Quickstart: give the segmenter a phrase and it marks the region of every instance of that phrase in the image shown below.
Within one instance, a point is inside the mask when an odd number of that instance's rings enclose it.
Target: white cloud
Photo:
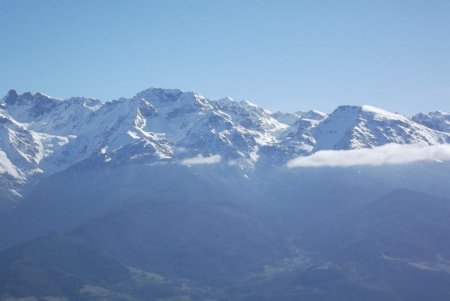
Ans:
[[[380,147],[352,150],[329,150],[319,151],[309,156],[303,156],[290,160],[287,164],[287,168],[304,167],[345,167],[363,165],[368,165],[373,166],[389,164],[403,164],[421,161],[450,161],[450,144],[435,145],[431,146],[418,144],[412,145],[388,144]]]
[[[190,158],[187,158],[181,161],[181,164],[184,165],[189,166],[203,164],[215,164],[220,162],[221,160],[221,156],[219,155],[214,155],[207,157],[202,156],[204,155],[198,155],[198,156]]]

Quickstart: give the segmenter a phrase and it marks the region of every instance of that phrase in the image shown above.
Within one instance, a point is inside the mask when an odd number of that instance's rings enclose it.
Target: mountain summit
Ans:
[[[50,175],[68,168],[86,160],[93,160],[102,164],[173,163],[193,162],[202,163],[201,159],[192,161],[191,158],[215,159],[212,161],[246,170],[252,169],[259,164],[282,165],[294,157],[328,149],[342,150],[347,149],[369,148],[390,143],[408,144],[423,143],[430,145],[450,142],[447,124],[449,115],[443,112],[417,116],[411,118],[370,106],[340,106],[329,115],[316,111],[288,113],[279,112],[273,113],[247,101],[238,102],[228,98],[215,101],[206,98],[197,93],[171,89],[151,88],[138,93],[133,97],[104,102],[96,99],[78,97],[62,100],[39,93],[26,92],[20,95],[13,89],[0,101],[0,178],[2,194],[6,200],[19,200],[28,186]]]

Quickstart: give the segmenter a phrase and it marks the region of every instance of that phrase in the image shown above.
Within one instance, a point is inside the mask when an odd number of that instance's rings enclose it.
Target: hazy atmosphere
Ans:
[[[161,1],[92,0],[88,1],[0,0],[0,271],[0,301],[362,301],[449,301],[450,297],[450,1]]]

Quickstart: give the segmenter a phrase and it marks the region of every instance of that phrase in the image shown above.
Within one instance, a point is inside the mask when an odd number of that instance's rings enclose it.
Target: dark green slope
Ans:
[[[108,299],[124,300],[128,298],[145,299],[186,296],[199,300],[203,298],[220,298],[225,287],[243,284],[249,274],[261,272],[266,264],[274,264],[288,253],[281,239],[262,225],[259,219],[236,205],[218,200],[177,200],[155,201],[140,194],[140,202],[126,204],[63,235],[50,235],[13,248],[0,254],[0,289],[4,294],[18,297],[35,296],[62,296],[76,300],[88,299],[96,294],[108,294]]]

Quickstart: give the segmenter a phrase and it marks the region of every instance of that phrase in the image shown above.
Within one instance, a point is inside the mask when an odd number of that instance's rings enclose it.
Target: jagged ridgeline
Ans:
[[[98,164],[180,163],[185,165],[206,162],[235,167],[247,173],[259,166],[282,166],[290,159],[326,149],[349,149],[368,148],[390,143],[409,144],[416,143],[437,144],[450,142],[450,115],[442,112],[418,115],[411,118],[369,106],[340,106],[329,115],[316,111],[288,113],[271,112],[247,101],[236,102],[229,98],[210,100],[196,93],[154,88],[140,92],[132,98],[103,102],[96,99],[78,97],[62,100],[38,93],[32,94],[28,92],[21,95],[12,90],[0,101],[0,176],[3,208],[13,206],[23,198],[33,185],[45,178],[86,160],[94,161]]]
[[[210,100],[196,93],[152,88],[139,93],[129,99],[123,98],[108,102],[81,97],[63,100],[39,94],[9,92],[0,103],[0,300],[276,300],[450,300],[450,161],[438,159],[449,155],[450,115],[441,111],[409,117],[370,106],[340,106],[329,114],[316,111],[286,113],[269,111],[247,101],[238,102],[228,98]],[[419,156],[434,160],[420,160],[402,164],[319,165],[290,168],[300,158],[314,158],[320,164],[324,158],[318,155],[331,153],[348,162],[375,150],[373,160],[379,160],[379,154],[391,149],[408,151],[400,156],[410,156],[414,145],[428,145],[419,151]]]

